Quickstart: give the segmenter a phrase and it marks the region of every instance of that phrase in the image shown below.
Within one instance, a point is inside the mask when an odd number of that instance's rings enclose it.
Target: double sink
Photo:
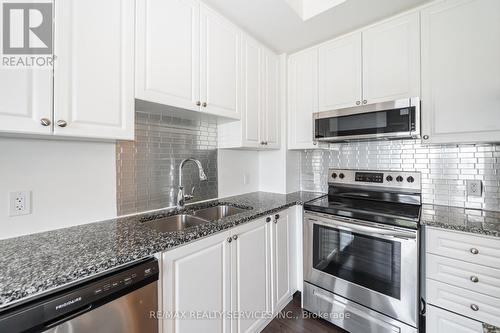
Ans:
[[[149,227],[160,232],[167,232],[182,231],[189,228],[201,225],[218,220],[223,218],[241,213],[252,208],[242,208],[225,204],[205,208],[201,208],[192,212],[192,214],[183,213],[170,216],[159,216],[156,218],[149,218],[146,220],[140,221]]]

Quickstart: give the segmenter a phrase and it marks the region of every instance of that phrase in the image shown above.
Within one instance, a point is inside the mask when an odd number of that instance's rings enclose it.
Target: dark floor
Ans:
[[[301,296],[298,291],[294,296],[292,301],[281,311],[282,316],[277,317],[261,332],[268,333],[344,333],[345,331],[322,319],[310,318],[309,316],[305,317],[303,315],[304,311],[301,307]]]

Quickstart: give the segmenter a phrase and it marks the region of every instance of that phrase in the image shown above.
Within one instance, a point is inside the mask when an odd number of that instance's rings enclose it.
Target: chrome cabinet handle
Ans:
[[[58,120],[56,124],[58,125],[56,126],[62,127],[63,127],[63,128],[67,126],[67,122],[63,120]]]
[[[470,279],[473,283],[477,283],[479,280],[477,276],[471,276]]]
[[[360,101],[356,101],[356,105],[360,105],[362,103]]]
[[[479,250],[476,248],[471,248],[470,251],[471,254],[475,255],[479,254]]]
[[[470,306],[473,311],[478,311],[479,309],[478,305],[474,304],[470,304],[472,305]]]
[[[363,104],[367,104],[367,100],[363,100]]]
[[[238,238],[237,234],[236,236],[235,234],[233,237],[234,240],[237,240]]]
[[[207,103],[205,102],[203,102],[202,107],[207,107]]]
[[[50,119],[45,118],[41,118],[40,121],[41,125],[44,126],[50,126],[51,124],[51,123]]]
[[[199,101],[197,101],[196,104],[197,106],[201,106],[201,102]]]
[[[228,237],[227,240],[228,243],[231,243],[232,242],[232,238],[230,237]]]

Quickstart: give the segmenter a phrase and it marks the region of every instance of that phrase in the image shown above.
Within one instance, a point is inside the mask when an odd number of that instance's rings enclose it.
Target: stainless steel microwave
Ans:
[[[358,140],[393,139],[416,138],[420,138],[420,99],[417,97],[405,99],[334,110],[314,113],[314,141],[335,142]]]

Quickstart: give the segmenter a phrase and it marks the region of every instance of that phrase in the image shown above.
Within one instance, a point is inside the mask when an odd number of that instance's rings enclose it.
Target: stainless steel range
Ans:
[[[329,171],[329,195],[305,204],[304,243],[304,275],[303,308],[353,333],[418,332],[419,304],[419,222],[421,207],[421,175],[416,172],[337,170]]]

